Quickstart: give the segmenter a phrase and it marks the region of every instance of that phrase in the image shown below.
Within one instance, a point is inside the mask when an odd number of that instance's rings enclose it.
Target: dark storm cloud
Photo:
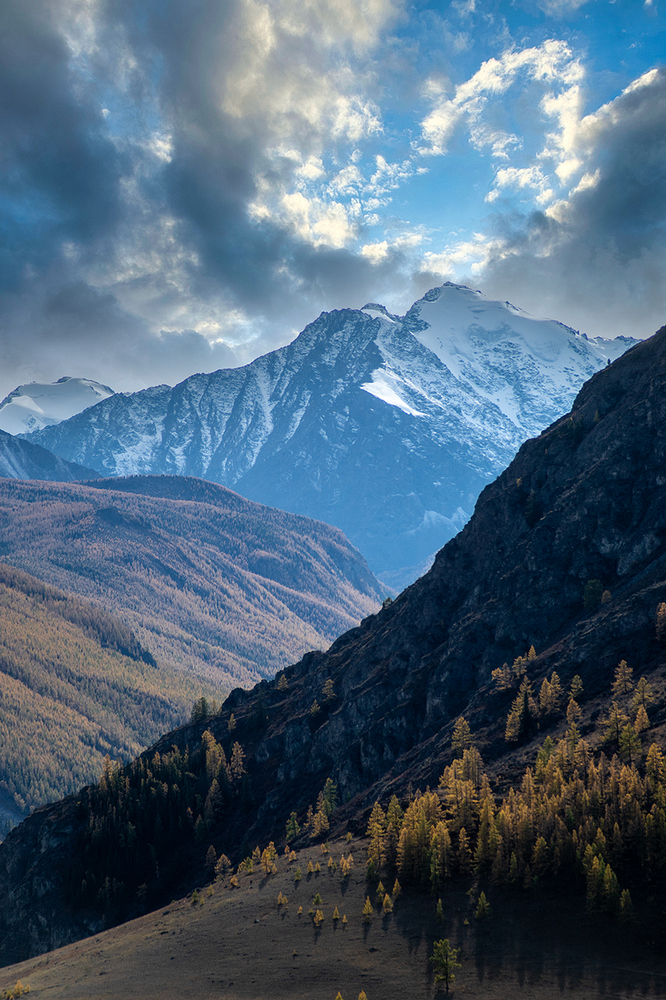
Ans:
[[[3,140],[0,187],[1,367],[26,366],[40,378],[49,374],[38,366],[60,348],[64,363],[83,341],[92,375],[108,364],[107,382],[121,374],[121,359],[135,367],[136,381],[154,381],[189,361],[201,367],[229,358],[228,349],[185,336],[182,349],[175,334],[155,339],[158,328],[199,324],[202,302],[207,320],[217,311],[223,332],[233,325],[234,310],[245,324],[254,317],[266,348],[290,338],[318,309],[337,303],[345,291],[361,296],[382,275],[352,252],[315,247],[299,237],[277,217],[252,218],[248,208],[256,194],[256,177],[262,175],[286,191],[292,187],[295,160],[274,155],[282,128],[304,157],[321,146],[321,122],[310,122],[297,110],[304,80],[321,70],[315,39],[282,34],[274,48],[246,22],[251,6],[236,0],[128,0],[86,7],[7,0],[0,10],[0,132]],[[270,95],[273,80],[291,80],[292,67],[306,67],[294,80],[292,108],[287,99],[278,128],[273,109],[243,93],[244,72],[256,72],[257,86]],[[156,345],[164,352],[164,363],[151,370],[136,370],[136,358],[156,360]],[[227,107],[234,85],[240,86],[241,110]],[[162,139],[169,149],[163,156],[154,144]]]
[[[123,168],[122,158],[103,133],[101,113],[79,95],[75,95],[67,48],[39,4],[27,4],[18,0],[6,0],[0,7],[0,133],[2,140],[0,155],[0,282],[3,287],[16,287],[26,269],[44,268],[65,240],[89,244],[112,231],[119,211],[118,180]]]
[[[239,361],[231,348],[223,342],[209,343],[205,337],[193,330],[152,332],[144,321],[122,309],[113,294],[95,289],[83,281],[67,283],[63,280],[50,288],[32,286],[31,294],[0,299],[6,358],[16,374],[11,384],[39,379],[41,370],[52,372],[52,378],[68,375],[87,377],[109,382],[115,390],[136,389],[136,372],[149,372],[148,384],[174,384],[182,379],[184,372],[208,371],[237,365]]]
[[[618,98],[590,120],[581,140],[589,143],[588,170],[599,178],[571,195],[565,211],[556,219],[537,212],[527,218],[497,215],[493,224],[504,249],[501,259],[492,260],[484,277],[483,288],[488,293],[511,298],[526,308],[571,322],[575,316],[585,332],[609,336],[620,332],[645,338],[666,322],[666,70],[661,70]]]
[[[159,52],[161,106],[172,131],[173,155],[163,174],[168,209],[179,221],[179,238],[197,252],[197,265],[189,270],[193,289],[206,292],[211,280],[230,294],[231,300],[250,315],[273,309],[288,317],[291,311],[285,297],[298,294],[327,306],[340,294],[342,272],[355,288],[370,280],[371,268],[355,254],[341,250],[328,251],[299,240],[278,221],[264,218],[260,225],[248,215],[248,205],[256,195],[256,176],[263,173],[289,188],[296,164],[288,159],[267,156],[267,149],[275,138],[272,109],[253,102],[243,116],[228,113],[222,106],[229,87],[227,77],[238,64],[238,54],[248,47],[239,5],[233,0],[221,4],[216,0],[174,0],[165,7],[162,2],[127,9],[136,48]],[[302,64],[310,43],[280,37],[279,55],[260,66],[270,86],[270,74],[285,75],[291,61]],[[290,137],[305,155],[317,143],[317,130],[312,135],[294,105]]]

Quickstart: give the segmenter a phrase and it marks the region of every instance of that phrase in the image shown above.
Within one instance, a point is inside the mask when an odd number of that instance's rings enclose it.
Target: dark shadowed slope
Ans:
[[[56,456],[43,447],[23,440],[0,430],[0,477],[23,479],[34,479],[61,482],[70,482],[95,478],[97,474],[89,469]]]
[[[252,692],[234,691],[219,716],[168,735],[158,744],[159,753],[198,748],[207,725],[229,756],[234,740],[242,747],[247,775],[230,792],[232,807],[213,814],[207,835],[237,859],[250,846],[283,836],[287,817],[293,809],[301,819],[329,775],[337,783],[343,804],[339,819],[361,824],[373,799],[435,782],[450,759],[453,720],[463,712],[495,781],[519,775],[546,735],[561,736],[567,723],[561,715],[537,718],[518,743],[505,743],[506,717],[516,691],[497,691],[490,673],[535,646],[538,656],[527,664],[534,690],[555,669],[566,687],[576,673],[583,679],[581,730],[594,747],[600,741],[595,721],[608,705],[615,666],[623,657],[655,686],[647,740],[664,743],[666,647],[655,630],[655,612],[666,596],[666,328],[593,377],[577,397],[572,413],[523,446],[511,466],[481,494],[471,523],[439,553],[433,569],[389,606],[337,640],[327,653],[312,653],[271,683],[262,682]],[[38,950],[85,932],[84,911],[67,916],[62,901],[65,878],[57,853],[86,835],[76,828],[76,802],[69,800],[29,818],[0,848],[0,912],[8,913],[14,885],[21,884],[21,902],[6,920],[7,956],[20,931],[23,946]],[[174,887],[200,877],[203,848],[193,837],[153,885],[153,899],[171,898]],[[49,939],[39,928],[39,913],[52,906]],[[585,593],[590,580],[600,581],[599,597],[584,604]]]
[[[0,988],[20,981],[31,986],[31,996],[60,1000],[116,1000],[124,998],[147,1000],[269,1000],[333,1000],[339,990],[344,1000],[356,1000],[362,989],[370,1000],[440,1000],[445,994],[435,986],[430,958],[433,942],[446,934],[461,952],[452,996],[473,1000],[562,1000],[563,996],[577,1000],[632,1000],[662,996],[666,962],[621,927],[591,927],[582,908],[572,910],[571,902],[516,892],[500,900],[494,895],[495,915],[487,924],[474,920],[475,901],[459,885],[443,894],[444,921],[436,919],[436,900],[429,892],[402,892],[391,916],[383,916],[377,904],[368,925],[361,917],[368,889],[363,861],[367,843],[341,838],[329,842],[334,861],[350,854],[357,860],[349,878],[328,867],[319,845],[302,848],[292,862],[281,855],[274,876],[241,875],[238,889],[231,889],[227,879],[199,892],[201,903],[193,906],[191,894],[153,912],[55,952],[0,971]],[[320,893],[324,921],[318,931],[309,915],[315,893]],[[306,876],[308,862],[321,865],[322,873]],[[304,873],[301,881],[294,881],[297,867]],[[289,902],[278,907],[278,894]]]

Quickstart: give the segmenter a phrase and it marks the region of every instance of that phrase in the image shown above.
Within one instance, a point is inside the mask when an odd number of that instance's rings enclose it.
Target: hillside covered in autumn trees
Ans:
[[[65,593],[0,562],[0,807],[5,821],[19,819],[29,809],[65,795],[98,778],[106,753],[125,760],[137,754],[166,728],[177,726],[187,718],[192,699],[200,687],[183,673],[167,688],[161,668],[124,622],[85,600]]]
[[[205,693],[219,695],[237,684],[246,685],[267,676],[312,648],[325,648],[335,636],[375,609],[383,594],[363,559],[336,528],[254,504],[222,487],[176,477],[146,477],[127,480],[102,481],[93,486],[0,480],[0,558],[17,567],[120,616],[168,672],[184,672],[197,679]]]

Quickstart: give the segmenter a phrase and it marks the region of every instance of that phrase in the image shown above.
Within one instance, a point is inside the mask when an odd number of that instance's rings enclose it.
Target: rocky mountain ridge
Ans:
[[[220,714],[166,735],[149,754],[198,748],[205,728],[228,749],[233,712],[233,737],[242,746],[251,789],[241,809],[227,811],[213,832],[216,844],[236,859],[255,844],[282,837],[291,810],[302,816],[330,776],[337,785],[342,804],[337,821],[362,827],[372,801],[436,782],[450,756],[454,720],[463,712],[497,789],[522,770],[546,735],[561,736],[567,721],[555,719],[521,742],[506,744],[504,731],[512,694],[496,690],[491,672],[535,646],[538,655],[529,663],[529,678],[535,686],[555,669],[566,687],[577,673],[584,683],[580,728],[594,744],[600,712],[609,704],[614,669],[621,658],[652,682],[655,693],[647,739],[666,744],[666,649],[655,628],[655,611],[666,599],[666,327],[592,378],[577,396],[572,411],[522,447],[508,469],[482,492],[470,523],[439,553],[432,569],[391,604],[338,639],[326,653],[311,653],[250,692],[232,691]],[[32,815],[0,848],[0,912],[4,921],[5,958],[71,939],[95,926],[93,916],[63,910],[64,858],[79,836],[76,799]],[[601,603],[585,601],[589,581],[597,581],[607,594]],[[189,862],[190,879],[199,877],[194,847]]]
[[[483,486],[506,466],[522,442],[567,410],[583,381],[630,345],[628,341],[593,341],[558,323],[533,319],[507,303],[492,302],[468,288],[447,284],[426,294],[401,318],[375,304],[323,314],[290,344],[241,368],[191,376],[173,388],[158,386],[132,395],[118,394],[68,420],[30,437],[71,461],[87,465],[106,476],[158,473],[197,476],[231,487],[259,502],[316,518],[341,528],[385,582],[399,588],[417,577],[421,564],[464,525]]]

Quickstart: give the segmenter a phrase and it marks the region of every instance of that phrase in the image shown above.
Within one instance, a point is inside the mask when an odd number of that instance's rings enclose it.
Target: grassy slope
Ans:
[[[154,655],[173,671],[185,672],[198,679],[200,687],[222,694],[234,686],[249,684],[296,660],[310,648],[325,648],[333,638],[376,608],[380,592],[366,565],[338,530],[251,503],[221,487],[210,486],[202,501],[141,495],[82,486],[0,480],[0,525],[3,557],[10,563],[68,591],[74,592],[122,617]]]
[[[244,1000],[334,1000],[339,989],[344,1000],[355,1000],[362,989],[370,1000],[410,1000],[437,996],[429,961],[433,941],[445,936],[461,950],[461,963],[451,995],[490,1000],[523,997],[533,1000],[554,1000],[565,994],[587,1000],[598,997],[619,998],[663,996],[666,985],[666,963],[622,931],[590,923],[572,901],[497,894],[490,897],[494,913],[485,925],[475,922],[467,883],[459,882],[443,896],[444,922],[435,920],[435,902],[430,895],[406,891],[398,898],[393,916],[383,917],[377,909],[369,927],[363,924],[361,913],[367,890],[364,841],[330,842],[333,859],[353,851],[356,866],[348,879],[329,873],[319,847],[306,847],[291,865],[281,856],[276,876],[241,876],[239,890],[220,883],[202,891],[203,905],[193,906],[188,898],[99,935],[1,971],[0,988],[21,981],[31,986],[31,997],[97,999],[125,996],[156,1000],[171,996]],[[319,933],[308,915],[315,892],[320,892],[325,920]],[[332,923],[334,907],[348,916],[348,928]],[[323,862],[320,875],[306,875],[309,860]],[[278,892],[287,895],[288,907],[277,910]],[[302,867],[303,879],[296,886],[293,877],[296,866]]]
[[[146,655],[121,623],[77,598],[70,597],[21,572],[0,565],[0,787],[19,812],[74,791],[100,776],[104,754],[130,759],[162,732],[183,722],[201,687],[186,677],[170,678],[165,685],[164,670],[140,658]],[[132,657],[111,647],[120,638],[135,649]]]

